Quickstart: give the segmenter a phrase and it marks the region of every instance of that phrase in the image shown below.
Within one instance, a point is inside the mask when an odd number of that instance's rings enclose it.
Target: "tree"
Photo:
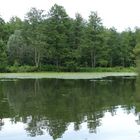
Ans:
[[[73,35],[74,41],[74,46],[72,47],[77,48],[81,48],[82,44],[83,37],[84,33],[85,23],[82,17],[78,12],[75,16],[74,25],[73,24],[74,28],[74,37]]]
[[[74,51],[75,49],[75,57],[77,61],[77,62],[79,66],[82,62],[82,48],[84,44],[84,32],[86,27],[85,26],[86,24],[84,20],[80,14],[78,12],[75,16],[74,24],[73,27],[74,25],[73,29],[74,27],[73,31],[74,29],[73,33],[74,31],[73,37],[74,41],[73,46]]]
[[[91,67],[96,67],[97,63],[97,59],[99,51],[100,49],[101,51],[101,48],[103,41],[102,35],[101,35],[103,27],[102,26],[101,19],[96,12],[91,12],[90,17],[89,15],[89,20],[87,26],[87,36],[86,45],[88,50],[90,54]]]
[[[0,39],[4,40],[5,38],[5,22],[0,16]]]
[[[17,30],[21,30],[23,27],[23,22],[19,17],[15,16],[13,18],[12,16],[7,24],[7,28],[9,29],[9,34],[14,34],[14,31]]]
[[[136,28],[135,35],[136,41],[136,45],[134,49],[133,50],[135,55],[137,70],[138,74],[140,74],[140,29],[138,28]]]
[[[77,70],[79,65],[81,65],[82,61],[81,57],[82,55],[82,47],[84,38],[84,34],[85,24],[84,20],[80,14],[78,12],[75,16],[75,19],[70,19],[69,21],[69,25],[67,37],[67,44],[68,48],[67,49],[67,53],[65,55],[65,66],[66,66],[68,71],[75,71]]]
[[[132,42],[134,42],[133,38],[133,34],[132,34],[131,30],[127,30],[129,31],[123,31],[121,34],[121,41],[120,46],[121,46],[120,50],[121,48],[120,52],[121,56],[120,54],[121,65],[124,67],[126,66],[130,66],[134,65],[133,59],[134,61],[134,55],[133,50],[135,46],[135,43]]]
[[[5,71],[6,66],[7,62],[6,47],[6,41],[7,37],[5,25],[5,21],[0,17],[0,71]]]
[[[64,8],[63,7],[56,4],[50,9],[48,16],[48,24],[47,29],[48,39],[48,43],[51,55],[51,57],[54,62],[54,63],[57,67],[59,70],[59,66],[64,64],[66,54],[68,51],[68,49],[69,45],[67,41],[68,41],[68,37],[70,25],[70,21],[68,16]]]
[[[26,45],[21,34],[21,30],[15,30],[14,34],[12,34],[9,38],[7,45],[8,58],[10,63],[10,64],[15,65],[21,65],[24,58],[23,58],[25,51],[24,53],[24,48]]]
[[[6,46],[3,40],[1,38],[0,41],[0,71],[3,72],[4,72],[6,68],[7,60],[6,50],[5,47],[6,49],[5,45]]]
[[[91,12],[87,21],[83,19],[79,13],[76,14],[74,19],[69,17],[64,7],[56,4],[49,10],[48,14],[45,14],[44,10],[39,10],[35,8],[31,8],[29,12],[26,15],[23,21],[17,16],[13,17],[7,23],[0,16],[0,60],[1,66],[8,63],[10,65],[27,65],[32,66],[34,65],[36,70],[40,68],[44,70],[52,69],[57,71],[61,70],[70,71],[77,71],[81,67],[109,67],[121,66],[125,67],[130,66],[135,66],[135,62],[137,55],[139,51],[140,37],[140,30],[137,26],[133,32],[129,29],[122,32],[118,32],[114,27],[109,29],[105,28],[102,24],[102,20],[101,19],[96,12]]]
[[[114,27],[112,29],[111,27],[108,31],[108,36],[109,36],[107,40],[108,51],[108,55],[109,65],[110,67],[115,66],[119,66],[121,64],[120,57],[120,52],[121,54],[120,49],[121,51],[120,46],[121,48],[120,43],[120,39],[121,41],[120,36],[120,35],[116,30]]]
[[[41,65],[41,61],[43,57],[46,53],[46,49],[45,49],[47,45],[47,43],[45,41],[45,37],[43,31],[42,23],[43,23],[46,17],[46,15],[45,15],[43,10],[37,10],[36,8],[32,8],[26,15],[25,24],[24,28],[26,29],[23,34],[27,41],[29,46],[33,48],[34,63],[36,67],[39,67]]]

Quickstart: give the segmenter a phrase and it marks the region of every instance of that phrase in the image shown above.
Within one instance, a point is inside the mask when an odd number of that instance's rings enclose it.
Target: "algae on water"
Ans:
[[[62,72],[47,72],[43,73],[39,72],[40,73],[1,73],[0,76],[1,79],[40,79],[45,78],[62,79],[95,79],[107,77],[112,76],[136,76],[136,73],[130,72],[95,72],[97,73],[87,72],[84,73],[80,72],[74,73],[64,72],[66,73]]]

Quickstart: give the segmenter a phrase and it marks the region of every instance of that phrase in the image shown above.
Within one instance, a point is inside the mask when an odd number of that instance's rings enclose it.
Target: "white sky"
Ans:
[[[15,15],[23,19],[24,15],[28,12],[31,7],[36,7],[37,9],[41,9],[47,11],[56,3],[63,6],[66,10],[70,17],[74,17],[76,12],[78,12],[86,19],[88,18],[90,11],[97,11],[99,15],[102,19],[103,25],[107,27],[111,27],[113,26],[120,31],[127,29],[129,27],[133,29],[136,26],[140,27],[140,0],[0,0],[0,15],[7,21],[11,18],[9,17],[15,16]]]

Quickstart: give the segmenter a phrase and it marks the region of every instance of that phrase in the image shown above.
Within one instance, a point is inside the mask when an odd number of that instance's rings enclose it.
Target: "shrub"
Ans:
[[[7,72],[33,72],[38,71],[38,68],[34,66],[29,66],[25,65],[23,66],[11,66],[7,67]]]

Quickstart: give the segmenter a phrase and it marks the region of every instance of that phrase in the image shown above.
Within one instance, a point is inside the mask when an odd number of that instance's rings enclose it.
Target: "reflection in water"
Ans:
[[[4,130],[12,125],[15,126],[20,124],[26,131],[29,138],[33,138],[39,140],[43,140],[43,137],[47,135],[47,139],[55,139],[59,138],[66,139],[75,139],[77,140],[86,139],[88,140],[94,137],[94,139],[102,139],[103,135],[99,135],[99,130],[104,132],[108,131],[114,132],[116,130],[116,127],[120,129],[123,126],[116,126],[114,131],[113,128],[109,128],[111,121],[112,120],[120,116],[119,121],[123,117],[124,121],[129,117],[128,122],[133,118],[135,126],[136,124],[140,124],[139,111],[140,113],[140,105],[138,95],[139,89],[135,84],[135,79],[121,78],[109,78],[109,80],[106,79],[102,80],[63,80],[53,79],[31,80],[24,80],[6,81],[0,82],[0,127],[1,131],[0,132],[4,133]],[[112,122],[116,125],[117,119]],[[80,132],[80,137],[75,136]],[[27,139],[27,137],[24,136],[24,139]],[[70,133],[71,137],[68,137]],[[9,140],[6,137],[5,140]],[[139,85],[137,82],[136,83],[136,85]],[[129,118],[130,115],[132,118]]]

